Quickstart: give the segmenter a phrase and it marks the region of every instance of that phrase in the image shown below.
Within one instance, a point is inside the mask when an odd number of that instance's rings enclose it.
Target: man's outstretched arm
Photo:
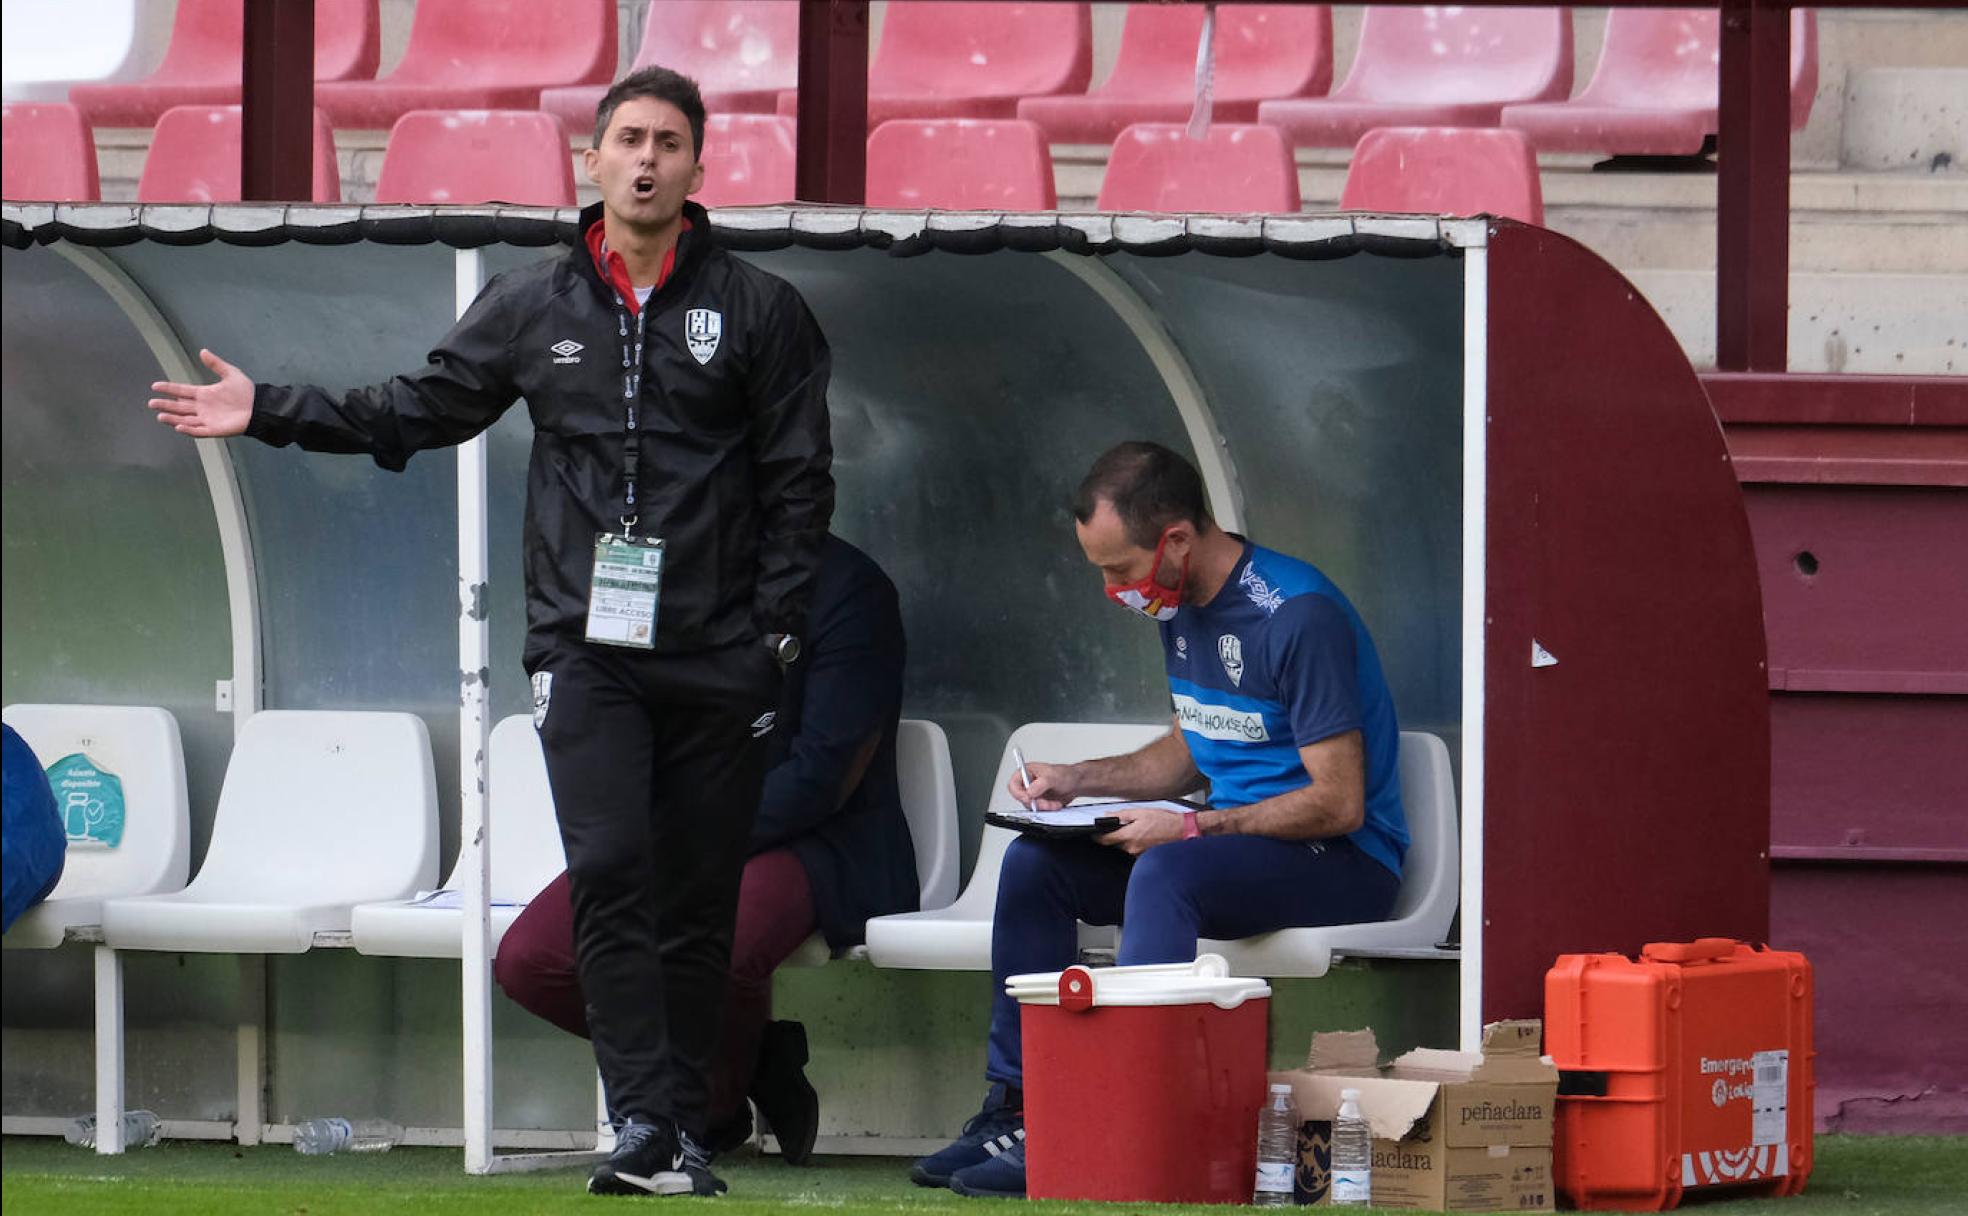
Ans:
[[[309,451],[371,454],[384,469],[401,470],[416,451],[457,444],[487,429],[518,396],[512,377],[509,310],[500,306],[494,280],[416,372],[337,396],[319,387],[258,385],[245,373],[207,349],[199,358],[220,379],[207,386],[156,381],[148,404],[162,423],[195,438],[220,438],[244,434],[278,447],[296,443]]]

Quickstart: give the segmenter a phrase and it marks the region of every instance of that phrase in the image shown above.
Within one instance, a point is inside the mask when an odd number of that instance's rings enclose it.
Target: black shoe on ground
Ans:
[[[810,1056],[804,1024],[794,1021],[770,1022],[762,1035],[758,1063],[750,1092],[765,1125],[777,1138],[781,1156],[788,1165],[803,1166],[811,1159],[818,1129],[818,1096],[802,1071]]]
[[[967,1122],[960,1137],[945,1148],[914,1163],[910,1172],[911,1180],[919,1185],[941,1187],[950,1185],[951,1177],[959,1171],[992,1159],[1022,1144],[1025,1138],[1021,1095],[1015,1105],[1006,1086],[1000,1083],[992,1085],[981,1110]]]
[[[590,1175],[588,1192],[603,1195],[717,1195],[726,1192],[726,1184],[710,1172],[708,1153],[667,1119],[653,1124],[632,1120],[617,1129],[616,1148]]]

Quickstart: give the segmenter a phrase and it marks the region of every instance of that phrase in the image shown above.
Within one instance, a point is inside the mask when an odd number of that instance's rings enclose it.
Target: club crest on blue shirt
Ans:
[[[1241,678],[1245,669],[1241,641],[1236,635],[1225,634],[1219,637],[1218,652],[1224,669],[1234,685],[1241,687]]]
[[[698,308],[687,310],[685,317],[685,335],[688,349],[701,366],[707,364],[715,353],[720,343],[722,323],[721,313],[714,310]]]

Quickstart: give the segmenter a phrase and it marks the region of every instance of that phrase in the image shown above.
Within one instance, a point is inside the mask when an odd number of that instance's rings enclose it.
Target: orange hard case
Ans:
[[[1554,1139],[1554,1174],[1559,1194],[1584,1210],[1661,1210],[1676,1207],[1688,1191],[1715,1189],[1743,1195],[1789,1195],[1802,1190],[1813,1164],[1812,971],[1804,956],[1713,937],[1688,943],[1649,943],[1637,961],[1617,954],[1562,955],[1546,977],[1545,1043],[1561,1076]]]

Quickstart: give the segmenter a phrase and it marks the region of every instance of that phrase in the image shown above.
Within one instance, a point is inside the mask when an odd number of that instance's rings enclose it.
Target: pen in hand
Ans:
[[[1014,745],[1012,749],[1012,755],[1021,779],[1025,786],[1027,791],[1025,802],[1028,812],[1036,813],[1035,801],[1031,795],[1032,779],[1028,769],[1021,749]]]

